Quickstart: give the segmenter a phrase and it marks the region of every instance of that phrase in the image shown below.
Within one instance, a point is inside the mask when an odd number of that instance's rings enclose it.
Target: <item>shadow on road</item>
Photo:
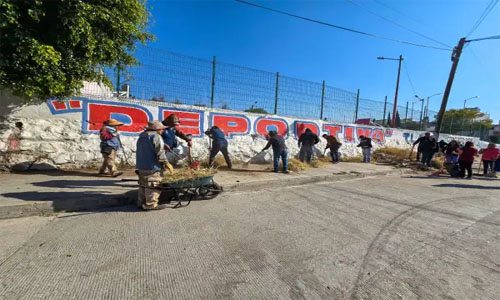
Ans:
[[[478,189],[485,189],[496,190],[500,190],[500,187],[498,186],[488,186],[476,185],[458,184],[438,184],[432,186],[439,187],[452,187],[459,188]]]
[[[31,185],[40,187],[61,188],[73,188],[96,187],[117,186],[121,186],[117,183],[121,182],[121,180],[52,180],[48,181],[44,181],[36,182],[31,183]]]

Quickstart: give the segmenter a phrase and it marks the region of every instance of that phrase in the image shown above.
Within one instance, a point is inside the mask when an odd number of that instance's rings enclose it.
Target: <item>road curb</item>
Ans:
[[[130,190],[122,194],[114,195],[105,195],[98,197],[88,198],[82,197],[74,199],[64,199],[64,201],[41,201],[29,202],[20,205],[0,206],[0,219],[6,219],[33,216],[48,216],[63,212],[69,212],[107,208],[134,204],[137,198],[137,190]],[[350,172],[325,175],[295,177],[291,176],[283,175],[285,177],[274,180],[241,183],[226,185],[222,184],[225,192],[250,191],[254,191],[271,186],[290,186],[307,184],[321,182],[346,180],[374,176],[386,175],[397,172],[397,170],[392,170],[388,171],[383,171],[364,173],[354,172]]]

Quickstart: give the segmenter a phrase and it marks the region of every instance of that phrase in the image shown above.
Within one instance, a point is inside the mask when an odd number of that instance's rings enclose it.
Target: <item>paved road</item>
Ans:
[[[213,200],[197,202],[186,208],[153,212],[139,212],[129,208],[63,215],[50,221],[28,239],[24,245],[0,260],[0,299],[500,299],[500,181],[409,178],[394,175],[331,183],[313,184],[296,187],[281,187],[246,193],[227,193]]]

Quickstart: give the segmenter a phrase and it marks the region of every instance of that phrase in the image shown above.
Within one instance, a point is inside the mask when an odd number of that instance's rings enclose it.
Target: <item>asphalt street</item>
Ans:
[[[0,299],[500,299],[500,180],[465,180],[389,175],[361,179],[296,186],[270,186],[251,192],[226,193],[212,200],[194,202],[186,208],[147,212],[137,211],[133,206],[60,215],[54,218],[32,221],[28,218],[0,221],[0,236],[3,241],[18,237],[6,247],[0,249]],[[29,233],[19,233],[23,225],[30,228]]]

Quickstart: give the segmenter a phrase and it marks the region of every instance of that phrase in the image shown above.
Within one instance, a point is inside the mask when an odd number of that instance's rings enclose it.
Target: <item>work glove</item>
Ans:
[[[171,173],[173,173],[173,169],[174,170],[172,165],[167,161],[165,162],[164,162],[162,167],[163,167],[164,170],[168,170]]]

